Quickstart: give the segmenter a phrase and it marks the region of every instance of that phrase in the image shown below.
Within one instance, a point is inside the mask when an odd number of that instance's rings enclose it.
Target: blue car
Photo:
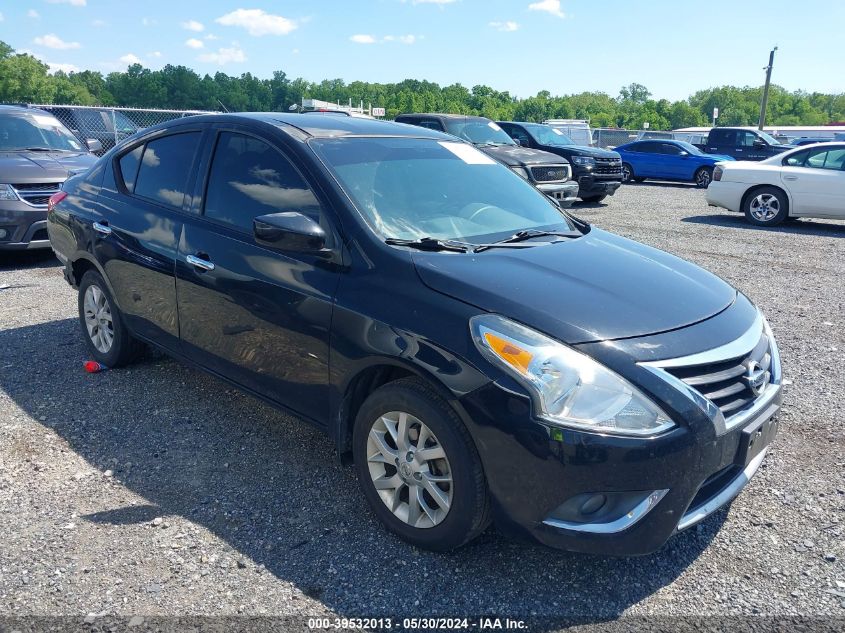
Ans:
[[[622,158],[622,166],[623,182],[641,182],[648,178],[656,179],[694,182],[700,188],[706,188],[712,180],[713,167],[717,162],[734,161],[733,157],[724,155],[706,154],[690,143],[680,141],[659,139],[632,142],[615,148]]]

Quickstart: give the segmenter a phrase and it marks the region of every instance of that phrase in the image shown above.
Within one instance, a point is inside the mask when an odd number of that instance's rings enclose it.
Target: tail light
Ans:
[[[52,212],[57,204],[63,200],[68,196],[67,192],[60,191],[49,197],[48,202],[48,212]]]
[[[715,181],[720,181],[722,177],[724,171],[723,168],[717,165],[714,169],[713,174],[713,178],[711,178]]]

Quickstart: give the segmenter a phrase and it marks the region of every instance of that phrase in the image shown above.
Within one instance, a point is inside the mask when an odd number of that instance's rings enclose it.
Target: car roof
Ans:
[[[200,120],[206,122],[225,122],[232,123],[244,120],[268,123],[284,130],[286,125],[299,131],[298,136],[304,135],[316,138],[329,138],[351,136],[369,136],[427,138],[442,140],[446,139],[455,140],[452,136],[439,132],[415,126],[374,119],[342,116],[315,116],[305,114],[262,112],[260,113],[235,113],[196,115],[182,118],[157,125],[154,129],[163,129]]]
[[[489,121],[491,120],[481,116],[447,113],[405,113],[397,116],[397,118],[404,117],[426,117],[457,120],[468,120]]]
[[[10,105],[0,105],[0,114],[10,114],[14,115],[33,114],[42,114],[48,116],[54,116],[49,112],[41,109],[24,106]]]

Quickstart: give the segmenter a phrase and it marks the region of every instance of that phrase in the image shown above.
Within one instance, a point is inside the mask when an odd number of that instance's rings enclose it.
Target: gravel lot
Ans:
[[[796,615],[845,617],[845,431],[842,398],[845,357],[845,222],[806,220],[768,231],[750,227],[741,217],[707,208],[702,191],[686,186],[646,184],[626,186],[605,204],[577,208],[575,213],[597,225],[685,257],[717,273],[749,295],[767,314],[781,347],[787,386],[781,431],[760,472],[732,507],[673,539],[657,554],[637,559],[613,559],[570,554],[509,541],[491,531],[458,552],[443,556],[414,550],[386,533],[366,508],[352,468],[339,465],[329,440],[306,424],[286,416],[204,374],[152,353],[131,368],[90,375],[81,370],[86,356],[76,317],[76,295],[62,278],[58,262],[48,255],[0,255],[0,510],[0,615],[205,615],[271,614],[573,616],[602,621],[625,615]]]

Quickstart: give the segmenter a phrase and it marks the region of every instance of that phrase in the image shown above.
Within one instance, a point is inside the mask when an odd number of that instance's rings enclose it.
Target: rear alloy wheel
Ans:
[[[712,180],[713,171],[712,168],[706,167],[702,167],[698,169],[694,176],[694,182],[698,188],[707,188]]]
[[[92,269],[83,275],[79,285],[79,298],[78,303],[79,315],[88,349],[94,360],[108,367],[118,367],[128,364],[136,358],[142,349],[142,345],[129,334],[124,325],[122,316],[114,302],[101,275]]]
[[[419,547],[440,551],[456,548],[478,535],[489,523],[489,500],[480,460],[471,437],[454,410],[427,384],[419,379],[407,378],[384,385],[370,395],[359,410],[353,431],[353,454],[362,491],[374,512],[386,527],[405,540]]]
[[[759,226],[776,226],[785,220],[788,215],[788,202],[784,193],[779,189],[772,187],[762,187],[754,190],[746,196],[743,210],[748,221]]]
[[[634,181],[634,175],[632,167],[628,163],[623,163],[622,168],[622,183],[630,183]]]

